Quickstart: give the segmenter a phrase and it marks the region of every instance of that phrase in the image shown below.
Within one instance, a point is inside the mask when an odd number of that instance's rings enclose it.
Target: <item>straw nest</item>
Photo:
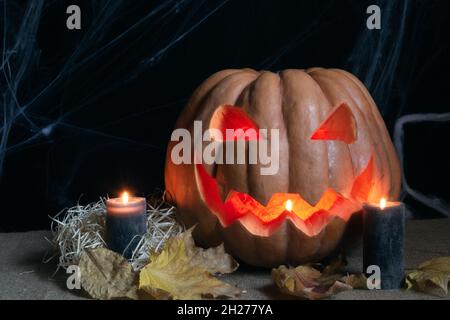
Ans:
[[[57,252],[45,261],[49,261],[58,256],[58,268],[66,268],[72,265],[78,265],[79,260],[84,249],[91,249],[101,247],[107,247],[104,236],[105,232],[106,204],[107,198],[102,198],[97,202],[88,204],[83,206],[79,204],[71,208],[63,210],[54,217],[51,217],[52,223],[51,227],[52,233],[52,239],[47,239]],[[147,203],[147,225],[148,229],[147,234],[140,239],[139,243],[133,253],[130,262],[135,270],[140,270],[148,261],[150,251],[159,251],[167,239],[184,231],[184,227],[175,219],[175,208],[163,200],[163,197],[152,197]]]

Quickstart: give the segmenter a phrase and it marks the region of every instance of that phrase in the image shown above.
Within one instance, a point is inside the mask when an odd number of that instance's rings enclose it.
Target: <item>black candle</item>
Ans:
[[[381,289],[397,289],[402,286],[404,277],[404,244],[405,222],[405,208],[403,204],[398,202],[386,202],[383,198],[379,205],[371,204],[364,205],[364,213],[363,217],[364,229],[364,237],[363,258],[364,272],[367,272],[367,268],[372,265],[380,267],[380,285]],[[371,276],[370,272],[367,276]]]
[[[146,221],[146,202],[145,198],[129,197],[125,192],[121,198],[108,199],[106,205],[107,209],[106,226],[106,241],[109,249],[121,254],[127,259],[131,258],[133,252],[142,237],[147,232]]]

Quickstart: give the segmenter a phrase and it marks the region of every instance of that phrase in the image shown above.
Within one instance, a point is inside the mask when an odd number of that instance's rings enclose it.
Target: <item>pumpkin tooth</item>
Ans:
[[[316,205],[311,205],[298,194],[294,193],[275,193],[266,206],[265,206],[248,194],[232,190],[228,194],[225,201],[222,201],[217,180],[210,176],[202,164],[197,164],[195,168],[197,182],[203,198],[208,207],[216,215],[223,227],[227,227],[236,221],[240,221],[251,233],[261,236],[269,236],[276,231],[284,220],[289,219],[303,232],[309,236],[314,236],[321,232],[332,219],[336,217],[341,219],[347,221],[351,214],[360,210],[358,203],[343,196],[330,188],[326,190]],[[290,200],[292,203],[292,210],[286,210],[286,202]]]

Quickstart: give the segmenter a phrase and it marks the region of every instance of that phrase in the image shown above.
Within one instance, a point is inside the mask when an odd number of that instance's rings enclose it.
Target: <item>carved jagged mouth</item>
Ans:
[[[263,205],[248,194],[232,190],[228,194],[225,201],[221,199],[218,181],[210,176],[202,164],[195,164],[195,173],[197,185],[202,199],[209,209],[218,219],[223,227],[227,227],[237,221],[241,222],[250,233],[260,236],[269,236],[278,229],[283,222],[287,219],[291,220],[299,230],[311,237],[320,233],[335,217],[347,221],[353,213],[360,211],[362,201],[366,201],[374,185],[373,180],[374,159],[372,155],[366,167],[354,181],[350,195],[346,197],[330,188],[325,191],[317,204],[311,205],[297,193],[274,193],[267,205]],[[289,200],[290,206],[287,206]]]

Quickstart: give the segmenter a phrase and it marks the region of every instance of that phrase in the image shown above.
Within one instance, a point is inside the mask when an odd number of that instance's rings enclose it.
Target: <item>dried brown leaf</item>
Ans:
[[[182,236],[185,243],[185,247],[189,258],[191,266],[197,266],[202,267],[206,269],[212,274],[224,274],[234,272],[240,265],[235,261],[233,257],[225,252],[224,245],[222,244],[216,247],[207,249],[203,249],[196,246],[192,236],[193,228],[191,228],[183,233]]]
[[[448,294],[448,289],[450,278],[450,257],[440,257],[425,262],[419,265],[418,269],[408,272],[406,279],[408,289],[413,289],[427,293],[439,295],[440,296],[444,296]]]
[[[323,274],[312,266],[306,265],[293,268],[288,268],[285,266],[281,266],[272,270],[272,277],[275,283],[280,289],[284,293],[302,298],[313,300],[325,298],[329,297],[339,292],[351,290],[351,286],[338,280],[342,275],[334,274]]]
[[[343,277],[342,277],[340,281],[346,284],[351,286],[354,289],[367,289],[367,279],[365,275],[363,274],[350,274],[352,275],[347,275]]]
[[[94,249],[86,249],[82,255],[79,264],[81,286],[92,298],[104,300],[109,299],[138,299],[137,288],[137,276],[134,272],[131,265],[120,255],[112,251],[105,248],[98,248]]]
[[[333,275],[338,273],[341,272],[342,268],[346,266],[348,264],[347,263],[343,255],[339,255],[339,256],[329,262],[324,268],[322,273],[325,275]]]

